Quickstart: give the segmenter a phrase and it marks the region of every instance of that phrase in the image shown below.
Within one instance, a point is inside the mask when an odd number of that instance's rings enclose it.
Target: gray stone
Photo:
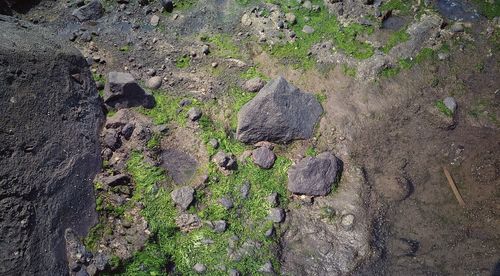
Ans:
[[[226,210],[228,210],[234,207],[234,204],[232,200],[226,197],[224,197],[220,199],[219,202]]]
[[[285,219],[285,211],[281,208],[271,208],[269,214],[269,220],[276,223],[280,223],[284,221]]]
[[[275,192],[272,193],[272,194],[267,197],[267,200],[271,207],[277,207],[279,205],[279,201],[278,194]]]
[[[288,172],[288,190],[295,194],[300,194],[312,196],[324,196],[330,193],[333,185],[338,179],[340,175],[342,167],[342,163],[336,156],[329,152],[319,154],[317,157],[307,157],[303,159],[295,165],[290,168]]]
[[[219,141],[217,139],[213,138],[212,137],[208,143],[212,148],[217,149],[219,146]]]
[[[206,271],[206,267],[205,265],[200,263],[196,263],[193,268],[194,271],[198,273],[204,273]]]
[[[270,237],[272,237],[274,235],[275,231],[275,230],[274,226],[270,226],[272,227],[267,230],[266,231],[264,235],[269,238]]]
[[[104,101],[106,104],[114,108],[119,109],[140,106],[147,108],[153,108],[155,104],[155,101],[153,96],[145,92],[137,83],[130,73],[116,72],[109,72],[105,90]]]
[[[154,89],[159,89],[161,87],[162,83],[162,78],[159,76],[154,76],[147,80],[146,85],[147,88]]]
[[[104,10],[100,1],[98,0],[92,0],[92,1],[88,3],[88,4],[78,8],[73,11],[72,14],[74,16],[80,21],[96,20],[102,17]]]
[[[454,114],[457,108],[457,104],[456,100],[452,97],[446,97],[443,101],[444,105]]]
[[[219,221],[214,221],[213,224],[214,231],[218,233],[223,233],[227,228],[227,222],[223,220],[217,220]]]
[[[297,23],[297,20],[295,14],[291,13],[287,13],[285,16],[287,22],[291,25],[293,25]]]
[[[202,225],[201,220],[198,216],[193,214],[183,213],[178,216],[175,221],[176,225],[181,229],[181,231],[187,232],[201,227]]]
[[[271,261],[269,261],[265,263],[259,270],[259,272],[266,274],[275,274],[275,272],[272,264]]]
[[[239,271],[235,269],[230,269],[228,274],[230,275],[228,276],[239,276],[241,275]]]
[[[267,147],[261,147],[252,151],[252,158],[254,163],[260,167],[264,169],[269,169],[273,166],[276,159],[276,156],[272,150],[271,150]]]
[[[196,121],[200,119],[202,115],[202,111],[198,108],[197,107],[193,107],[191,108],[190,108],[187,114],[188,118],[192,121]]]
[[[243,199],[247,199],[249,195],[250,189],[250,183],[247,179],[242,185],[240,189],[240,192]]]
[[[314,33],[315,29],[308,25],[305,25],[302,30],[302,32],[307,33],[305,34],[310,34]]]
[[[61,37],[57,37],[50,31],[12,17],[0,15],[0,123],[0,223],[0,275],[69,275],[65,244],[65,228],[74,228],[77,236],[86,236],[89,228],[97,222],[92,180],[101,169],[99,133],[104,118],[97,90],[86,60],[79,51]],[[75,73],[79,75],[78,79],[74,78]]]
[[[174,190],[171,194],[171,197],[174,202],[180,209],[185,210],[186,210],[193,201],[194,197],[194,192],[195,192],[193,188],[188,186],[186,186]]]
[[[304,93],[286,81],[283,76],[271,81],[249,102],[242,107],[238,114],[238,118],[237,139],[245,143],[255,143],[261,141],[265,141],[285,143],[298,139],[307,139],[311,137],[315,125],[323,111],[321,106],[314,95]]]
[[[222,151],[217,152],[212,159],[214,163],[215,163],[221,168],[228,170],[232,170],[236,169],[237,165],[236,159],[233,155],[227,154]]]
[[[203,45],[202,48],[202,50],[201,50],[203,54],[208,55],[210,53],[210,49],[208,45]]]
[[[160,18],[158,17],[160,16],[154,15],[153,15],[150,20],[150,25],[154,27],[158,26]]]
[[[459,22],[457,22],[453,24],[452,25],[450,28],[451,31],[455,33],[462,32],[464,31],[464,27],[463,23]]]
[[[264,87],[266,83],[261,78],[257,77],[255,77],[245,82],[242,88],[247,91],[250,92],[257,92]]]

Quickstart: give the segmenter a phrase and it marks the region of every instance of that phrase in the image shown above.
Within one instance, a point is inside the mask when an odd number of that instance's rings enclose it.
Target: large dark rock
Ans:
[[[78,236],[86,235],[88,229],[96,220],[92,180],[101,167],[98,133],[103,116],[97,91],[86,62],[81,53],[66,42],[55,38],[43,29],[8,17],[0,16],[0,191],[0,275],[65,275],[69,272],[66,260],[64,232],[68,228],[72,228]]]
[[[315,125],[323,111],[321,105],[312,94],[307,94],[302,92],[297,88],[287,82],[282,76],[269,83],[259,91],[256,97],[242,107],[238,115],[237,139],[245,143],[253,143],[261,141],[267,141],[285,143],[298,139],[307,139],[311,137]]]
[[[142,89],[130,73],[116,72],[110,72],[108,75],[108,81],[105,88],[104,100],[106,104],[114,108],[119,109],[140,106],[147,108],[153,108],[155,104],[155,101],[153,96]]]
[[[323,196],[329,194],[334,183],[339,177],[342,167],[341,161],[331,153],[326,152],[321,154],[316,157],[307,157],[303,159],[295,165],[290,168],[288,172],[288,190],[293,193],[314,196]]]
[[[103,16],[104,10],[100,1],[98,0],[92,0],[91,2],[83,6],[76,9],[72,12],[73,17],[74,16],[80,21],[96,20]]]

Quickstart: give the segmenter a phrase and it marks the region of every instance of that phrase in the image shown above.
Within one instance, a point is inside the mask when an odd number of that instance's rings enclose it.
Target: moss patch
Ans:
[[[180,69],[184,69],[188,67],[189,67],[191,59],[188,55],[183,55],[177,59],[175,63],[176,67]]]
[[[394,47],[399,44],[407,41],[410,39],[410,35],[406,32],[406,29],[403,29],[392,33],[384,47],[383,46],[382,51],[385,53],[389,53],[390,50]]]
[[[368,34],[373,32],[373,27],[369,27],[358,24],[351,24],[347,26],[342,26],[334,16],[329,13],[324,5],[323,1],[313,1],[313,3],[321,6],[320,11],[311,11],[303,9],[297,1],[285,1],[285,3],[278,1],[273,1],[280,5],[284,12],[293,12],[297,18],[297,23],[292,28],[297,35],[297,39],[294,43],[290,43],[275,45],[271,48],[271,54],[279,58],[283,59],[297,67],[301,67],[306,69],[310,68],[315,64],[315,60],[310,57],[309,52],[312,46],[322,41],[333,40],[337,49],[341,50],[348,55],[358,59],[365,59],[371,57],[374,53],[373,47],[369,44],[358,40],[357,37],[362,34]],[[315,31],[311,34],[306,34],[301,31],[305,25],[311,26]]]

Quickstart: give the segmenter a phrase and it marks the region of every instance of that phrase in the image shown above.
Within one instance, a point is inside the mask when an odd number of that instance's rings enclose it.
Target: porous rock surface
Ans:
[[[0,275],[66,275],[68,271],[66,259],[64,233],[67,228],[72,228],[78,236],[86,235],[88,229],[96,220],[92,181],[101,166],[98,132],[103,116],[96,88],[85,60],[79,51],[54,37],[43,29],[12,18],[0,16],[0,171]]]
[[[289,83],[282,76],[267,83],[253,99],[242,107],[238,114],[238,118],[237,139],[245,143],[255,143],[261,141],[265,141],[281,143],[287,143],[293,140],[311,138],[314,127],[323,111],[321,105],[313,95],[305,93]]]

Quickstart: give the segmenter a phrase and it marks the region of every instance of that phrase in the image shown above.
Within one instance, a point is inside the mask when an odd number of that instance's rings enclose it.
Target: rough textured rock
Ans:
[[[243,85],[242,88],[247,91],[252,92],[257,92],[264,87],[266,83],[261,78],[257,77],[251,79],[246,81]]]
[[[373,229],[371,223],[369,192],[370,188],[364,177],[362,169],[351,167],[343,173],[343,184],[333,196],[316,198],[313,205],[304,205],[299,208],[292,208],[287,215],[286,221],[283,225],[284,232],[282,239],[281,275],[351,275],[360,264],[370,259],[376,252],[371,248],[372,234]]]
[[[145,92],[137,83],[134,78],[130,73],[116,72],[110,72],[108,75],[108,81],[106,85],[104,99],[106,104],[114,108],[119,109],[140,106],[147,108],[152,108],[156,104],[153,96]]]
[[[92,1],[85,5],[81,7],[74,10],[72,14],[74,16],[80,21],[96,20],[103,16],[104,10],[100,1],[98,0],[92,0]]]
[[[243,106],[238,114],[238,118],[237,139],[245,143],[253,143],[261,141],[267,141],[285,143],[298,139],[307,139],[311,137],[315,125],[323,111],[322,107],[313,95],[304,93],[294,86],[290,84],[281,76],[276,79],[271,81],[249,102]]]
[[[341,172],[342,164],[340,160],[332,154],[328,152],[320,154],[316,157],[307,157],[303,159],[295,165],[290,168],[288,172],[288,190],[296,194],[300,194],[312,196],[323,196],[329,194],[334,183],[338,178]]]
[[[276,155],[273,152],[273,151],[266,147],[261,147],[252,151],[252,158],[255,164],[264,169],[269,169],[273,166],[276,159]]]
[[[0,205],[0,275],[37,275],[49,272],[53,275],[64,275],[68,273],[64,235],[65,229],[72,228],[78,236],[85,235],[96,219],[92,180],[101,167],[98,132],[103,116],[97,91],[86,62],[78,50],[55,38],[43,29],[11,18],[0,16],[0,92],[0,126]]]
[[[194,190],[192,187],[186,186],[187,187],[182,187],[174,190],[171,194],[172,199],[178,207],[182,209],[182,210],[186,210],[193,201],[194,197]]]

